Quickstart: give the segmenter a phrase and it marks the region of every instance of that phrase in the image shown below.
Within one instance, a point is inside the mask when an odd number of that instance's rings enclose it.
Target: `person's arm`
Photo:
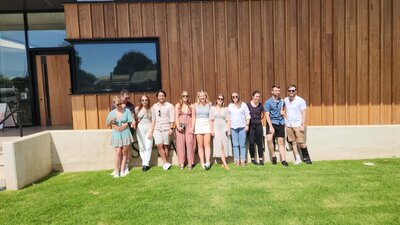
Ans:
[[[302,109],[304,110],[301,110],[301,114],[302,120],[301,120],[302,122],[300,127],[300,131],[303,132],[305,127],[306,121],[306,109]]]
[[[265,117],[267,124],[269,128],[269,133],[274,133],[274,129],[272,125],[272,122],[270,118],[270,106],[266,101],[264,108],[265,113]]]
[[[151,135],[152,136],[153,136],[154,130],[155,129],[156,117],[154,106],[151,108],[152,120],[150,125],[149,134],[150,137],[150,133]]]
[[[196,116],[196,112],[195,105],[193,105],[192,110],[192,133],[194,133],[195,127]]]
[[[176,104],[175,109],[175,123],[176,129],[180,132],[182,131],[181,127],[179,125],[179,104],[180,103]]]
[[[148,138],[149,140],[152,139],[154,130],[156,117],[155,112],[153,109],[153,106],[150,110],[151,114],[151,121],[150,128],[148,132]]]
[[[246,121],[245,131],[247,132],[249,129],[250,118],[251,118],[249,109],[247,105],[248,104],[242,103],[242,107],[244,104],[244,110]]]
[[[231,123],[229,111],[226,107],[225,112],[225,116],[227,127],[227,135],[230,136],[231,132]]]
[[[128,124],[133,122],[132,114],[130,110],[125,109],[123,116],[126,121],[125,123],[121,123],[121,126],[118,127],[118,125],[115,129],[119,131],[122,131],[126,129],[130,125]]]
[[[109,126],[113,125],[115,123],[116,119],[115,115],[113,118],[112,112],[110,112],[107,117],[106,120],[106,125]]]
[[[213,136],[215,135],[214,130],[214,120],[213,113],[214,109],[211,107],[209,111],[209,122],[211,130],[211,135]]]
[[[172,135],[174,130],[175,124],[175,109],[171,103],[168,108],[169,112],[169,116],[170,128],[168,132],[169,135]]]

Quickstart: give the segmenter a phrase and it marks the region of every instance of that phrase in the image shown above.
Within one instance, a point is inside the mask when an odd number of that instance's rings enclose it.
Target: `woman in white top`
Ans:
[[[246,161],[246,148],[245,144],[246,140],[246,132],[249,130],[250,114],[248,107],[245,103],[240,101],[240,97],[238,93],[233,92],[231,96],[232,101],[233,102],[229,104],[228,108],[230,116],[231,124],[231,130],[233,147],[234,157],[236,165],[240,165],[244,166]]]
[[[211,131],[212,136],[214,137],[213,142],[213,157],[220,157],[222,162],[222,167],[227,170],[231,170],[230,169],[226,162],[226,157],[232,156],[232,149],[230,137],[230,118],[228,109],[224,105],[224,96],[220,93],[216,101],[216,105],[211,107],[210,111]]]
[[[208,94],[204,91],[199,91],[197,94],[197,100],[194,106],[194,110],[192,119],[193,129],[194,129],[198,146],[198,152],[201,164],[203,168],[207,170],[210,169],[211,163],[210,165],[211,151],[210,147],[211,131],[211,127],[209,117],[209,115],[211,104],[208,98]],[[203,162],[206,160],[206,163]]]
[[[150,169],[149,164],[151,157],[152,150],[153,144],[153,138],[151,134],[151,124],[155,116],[151,109],[150,104],[150,100],[146,93],[141,97],[139,106],[135,108],[135,113],[137,116],[136,121],[137,127],[136,134],[139,146],[140,156],[142,160],[142,171],[145,172]]]

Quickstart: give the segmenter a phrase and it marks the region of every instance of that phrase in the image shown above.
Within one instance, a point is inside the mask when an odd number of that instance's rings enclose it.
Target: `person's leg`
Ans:
[[[185,130],[185,135],[186,141],[185,139],[186,144],[186,148],[188,161],[188,168],[190,168],[194,165],[195,153],[195,149],[194,138],[193,134],[192,134],[187,130]]]
[[[250,125],[249,132],[249,149],[251,161],[254,165],[258,165],[255,158],[256,156],[255,146],[256,132],[256,127]]]
[[[228,165],[227,165],[225,153],[225,148],[222,142],[221,144],[221,159],[223,167],[227,170],[228,170],[230,169]]]
[[[185,134],[182,132],[176,131],[176,151],[178,156],[178,160],[181,168],[183,168],[183,167],[185,160]]]
[[[300,156],[298,152],[295,133],[295,128],[290,127],[286,127],[286,131],[288,142],[290,142],[292,144],[293,152],[295,160],[295,164],[300,164],[301,162]]]
[[[279,151],[281,162],[286,161],[285,150],[284,142],[284,138],[283,137],[279,137],[277,138],[278,142]]]
[[[119,177],[120,167],[121,164],[120,163],[122,158],[121,155],[122,151],[122,147],[115,147],[114,165],[114,177]]]
[[[168,133],[168,131],[164,131],[162,132],[164,147],[164,151],[166,159],[168,160],[169,154],[170,146],[169,146],[171,142],[171,137]]]
[[[232,143],[233,147],[234,159],[236,164],[238,165],[240,164],[239,151],[239,130],[237,129],[231,129]]]
[[[148,139],[148,131],[146,131],[146,134],[144,138],[145,148],[145,159],[143,165],[146,166],[146,170],[150,169],[149,168],[150,160],[151,160],[151,156],[153,145],[153,138]]]
[[[300,130],[296,130],[296,135],[297,139],[296,139],[298,146],[300,149],[302,153],[303,159],[304,162],[308,164],[312,164],[312,162],[309,155],[308,151],[307,146],[305,143],[304,133],[299,131]]]
[[[274,162],[274,159],[276,159],[275,149],[274,142],[274,133],[272,133],[267,135],[267,140],[269,152],[271,158],[271,162]]]
[[[240,152],[240,156],[241,164],[244,165],[245,165],[246,161],[246,132],[244,128],[241,128],[239,131],[239,140]]]
[[[202,134],[197,134],[196,136],[198,149],[198,153],[200,161],[201,166],[204,167],[204,135]]]
[[[157,149],[160,156],[164,164],[167,163],[167,159],[165,154],[164,145],[165,144],[157,144]]]
[[[143,128],[139,127],[138,128],[136,131],[136,135],[138,142],[139,151],[143,167],[145,164],[146,159],[145,150],[146,152],[145,143],[145,134],[142,129]]]
[[[206,165],[209,169],[210,165],[211,151],[210,143],[211,141],[211,134],[204,134],[204,145],[205,153]]]
[[[259,162],[263,164],[264,152],[264,148],[262,138],[263,140],[263,129],[261,125],[260,125],[256,127],[255,135],[258,151]]]
[[[251,160],[253,164],[257,164],[255,160],[255,134],[256,130],[255,127],[251,126],[249,128],[249,149]]]
[[[120,169],[120,175],[122,176],[126,176],[127,174],[125,170],[126,164],[127,157],[126,159],[127,150],[129,146],[123,146],[122,149],[122,157]]]

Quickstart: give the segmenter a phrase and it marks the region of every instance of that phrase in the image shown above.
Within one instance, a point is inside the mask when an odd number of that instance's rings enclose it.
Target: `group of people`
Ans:
[[[264,132],[262,120],[266,119],[265,133],[272,164],[277,164],[277,157],[275,153],[275,137],[277,141],[282,166],[289,166],[286,160],[284,142],[286,133],[287,139],[292,145],[296,164],[303,162],[312,164],[307,148],[304,137],[306,113],[306,101],[297,95],[297,88],[294,84],[288,87],[288,97],[280,99],[280,88],[277,84],[271,87],[272,96],[262,104],[261,99],[261,94],[258,90],[253,92],[251,102],[242,102],[239,93],[235,92],[231,93],[231,101],[228,105],[224,95],[218,94],[214,104],[209,100],[208,94],[204,91],[198,91],[195,102],[191,101],[188,91],[182,92],[178,103],[174,106],[166,100],[167,95],[165,91],[161,90],[156,93],[157,103],[151,106],[149,97],[146,93],[141,96],[139,105],[135,107],[129,101],[129,94],[128,90],[122,90],[119,96],[114,96],[112,109],[106,120],[106,124],[113,127],[111,145],[115,148],[114,169],[112,174],[115,178],[129,174],[130,145],[132,141],[132,134],[136,133],[139,146],[139,150],[144,172],[150,169],[149,165],[154,141],[163,162],[163,170],[171,169],[171,164],[168,160],[169,148],[173,134],[175,134],[176,148],[180,169],[192,169],[195,164],[195,150],[197,145],[198,155],[201,167],[207,170],[211,168],[211,155],[216,158],[220,158],[224,169],[230,170],[226,158],[233,155],[235,164],[239,166],[246,166],[246,140],[248,135],[251,163],[257,165],[264,165],[264,148],[263,144]],[[257,145],[258,163],[256,159],[255,145]],[[211,139],[214,146],[211,151]],[[300,151],[303,157],[300,157]]]

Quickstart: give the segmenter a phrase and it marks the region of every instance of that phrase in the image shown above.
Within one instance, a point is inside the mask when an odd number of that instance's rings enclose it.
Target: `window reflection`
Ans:
[[[155,91],[161,88],[159,77],[156,43],[153,41],[148,43],[83,43],[75,44],[74,47],[76,54],[75,58],[77,67],[77,74],[75,92],[114,92],[123,89],[127,89],[133,92],[151,91]]]
[[[31,101],[32,95],[29,86],[29,76],[27,66],[23,20],[23,14],[0,14],[0,103],[6,103],[10,106],[11,110],[18,109],[22,109],[26,112],[23,123],[28,124],[32,123]]]
[[[65,17],[63,12],[53,12],[51,13],[28,13],[27,17],[28,19],[28,42],[30,48],[49,47],[64,47],[70,44],[64,40],[66,38],[65,23]]]

